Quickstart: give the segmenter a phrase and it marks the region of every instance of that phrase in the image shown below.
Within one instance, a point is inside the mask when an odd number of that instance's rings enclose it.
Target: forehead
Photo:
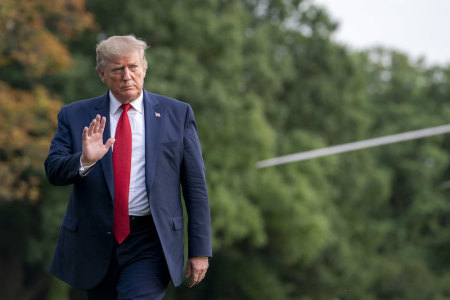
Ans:
[[[138,64],[142,63],[141,59],[141,55],[136,51],[135,51],[126,56],[121,56],[110,59],[106,61],[107,64],[116,65],[136,64]]]

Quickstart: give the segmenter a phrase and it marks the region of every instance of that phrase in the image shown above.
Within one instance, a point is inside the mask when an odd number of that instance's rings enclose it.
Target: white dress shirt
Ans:
[[[131,107],[128,111],[128,115],[130,123],[132,135],[132,152],[130,178],[129,205],[129,215],[142,216],[150,214],[150,210],[145,183],[145,122],[144,115],[143,94],[141,94],[137,99],[130,103]],[[121,107],[122,104],[115,98],[113,94],[109,90],[110,102],[110,133],[111,137],[115,137],[116,128],[121,114],[123,110]],[[87,166],[83,166],[80,159],[80,168],[79,172],[81,176],[86,176],[94,165]]]
[[[141,216],[150,214],[150,210],[145,183],[145,121],[144,116],[143,93],[142,93],[137,99],[130,103],[131,107],[128,111],[132,135],[132,150],[131,163],[130,180],[129,203],[129,215]],[[116,127],[123,109],[121,107],[122,104],[118,101],[111,92],[109,92],[110,100],[110,131],[111,137],[115,137]]]

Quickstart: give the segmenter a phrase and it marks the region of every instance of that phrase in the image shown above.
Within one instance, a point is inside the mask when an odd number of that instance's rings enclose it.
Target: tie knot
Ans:
[[[131,107],[132,106],[128,103],[129,104],[122,104],[121,107],[122,107],[124,112],[127,112]]]

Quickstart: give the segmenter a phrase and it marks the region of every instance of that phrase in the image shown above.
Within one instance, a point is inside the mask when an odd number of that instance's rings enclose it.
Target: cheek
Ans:
[[[140,85],[143,85],[144,79],[144,77],[143,76],[139,76],[136,78],[136,82]]]
[[[120,82],[119,82],[112,80],[108,82],[107,81],[107,86],[108,84],[109,89],[114,90],[119,90],[121,89],[121,85]]]

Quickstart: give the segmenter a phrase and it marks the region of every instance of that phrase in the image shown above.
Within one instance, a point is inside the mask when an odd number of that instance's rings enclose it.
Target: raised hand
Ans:
[[[106,118],[99,115],[97,115],[95,119],[94,118],[88,127],[84,127],[82,135],[82,149],[81,162],[83,166],[88,166],[93,164],[99,160],[107,153],[109,148],[114,144],[115,140],[114,138],[109,138],[104,145],[103,142],[103,134],[106,122]]]

